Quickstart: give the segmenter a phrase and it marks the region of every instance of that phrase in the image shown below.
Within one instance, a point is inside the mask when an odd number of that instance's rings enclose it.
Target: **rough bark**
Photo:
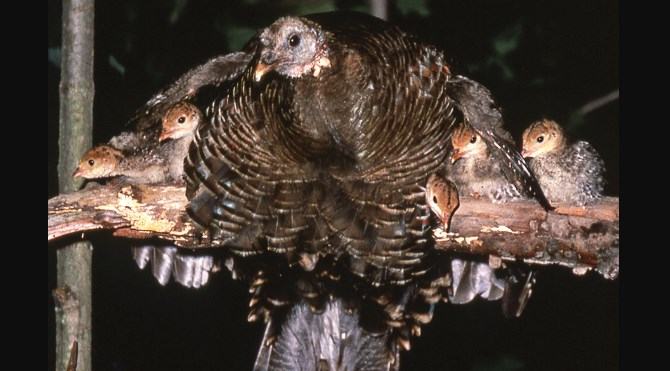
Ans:
[[[59,191],[63,193],[75,191],[81,184],[74,181],[71,176],[81,156],[91,145],[93,95],[94,97],[93,74],[94,15],[94,0],[64,0],[63,5],[61,76],[60,95],[59,160],[58,164],[59,182]],[[76,303],[56,301],[56,370],[65,370],[74,367],[79,371],[91,370],[91,260],[92,256],[91,245],[85,241],[60,248],[57,253],[57,290],[66,290]],[[70,362],[73,344],[77,344],[76,361]],[[66,310],[65,305],[76,305],[76,310],[71,308]]]
[[[577,274],[582,274],[593,268],[611,280],[619,275],[619,199],[608,197],[595,204],[584,208],[561,205],[553,212],[546,212],[534,201],[522,201],[505,204],[493,204],[488,201],[462,197],[461,205],[453,216],[450,234],[441,229],[434,230],[438,250],[490,256],[491,264],[504,260],[522,260],[530,264],[557,264],[571,268]],[[167,185],[109,185],[94,187],[77,193],[57,196],[49,200],[48,239],[53,240],[70,234],[88,232],[96,230],[111,230],[115,236],[138,238],[155,237],[173,241],[180,246],[192,248],[203,248],[213,244],[192,225],[184,211],[187,202],[183,187]]]

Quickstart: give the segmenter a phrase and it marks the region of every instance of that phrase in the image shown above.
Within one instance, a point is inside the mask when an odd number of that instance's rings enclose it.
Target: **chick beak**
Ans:
[[[81,168],[78,166],[73,173],[73,175],[72,176],[76,178],[77,177],[81,177],[82,173]]]
[[[462,153],[459,149],[454,149],[451,155],[451,161],[452,165],[454,163],[461,158],[462,158],[463,154]]]
[[[263,76],[268,72],[272,71],[275,67],[271,64],[266,64],[262,62],[259,62],[256,66],[254,73],[254,79],[256,82],[260,82]]]
[[[522,157],[525,158],[529,157],[529,153],[526,149],[522,149],[521,154]]]
[[[160,143],[170,138],[172,133],[169,131],[163,130],[160,135],[159,138],[159,143]]]
[[[444,231],[447,232],[449,231],[450,224],[450,220],[451,216],[449,213],[445,212],[442,216],[443,226]]]

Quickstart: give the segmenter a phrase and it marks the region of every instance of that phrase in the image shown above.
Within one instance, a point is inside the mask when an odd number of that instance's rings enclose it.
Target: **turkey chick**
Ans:
[[[579,141],[569,144],[562,127],[554,121],[545,119],[532,123],[522,134],[522,155],[530,159],[529,164],[546,196],[552,201],[569,203],[583,206],[601,197],[604,189],[604,162],[596,150],[587,141]]]

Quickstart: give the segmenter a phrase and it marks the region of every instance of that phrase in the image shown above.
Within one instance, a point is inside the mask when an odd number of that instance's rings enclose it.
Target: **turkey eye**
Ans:
[[[542,143],[544,141],[544,137],[543,136],[539,136],[537,139],[538,144],[539,143]]]
[[[301,40],[300,41],[300,37],[297,35],[291,35],[288,41],[290,47],[295,47],[299,45]]]
[[[476,144],[477,139],[477,138],[478,137],[474,136],[470,139],[470,143],[474,144],[475,142]]]
[[[180,116],[177,121],[178,121],[179,124],[183,124],[186,120],[185,116]]]
[[[435,203],[439,202],[438,201],[436,196],[433,196],[433,202]]]
[[[89,159],[88,162],[89,165],[92,166],[96,163],[95,162],[93,159]]]

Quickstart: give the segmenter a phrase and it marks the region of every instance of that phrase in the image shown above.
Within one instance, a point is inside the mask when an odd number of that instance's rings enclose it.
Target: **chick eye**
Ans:
[[[93,166],[95,163],[96,162],[92,159],[89,159],[88,162],[89,166]]]
[[[299,45],[301,40],[299,36],[297,35],[292,35],[291,37],[290,35],[288,42],[290,47],[295,47]]]
[[[474,144],[475,142],[476,144],[477,139],[477,138],[478,137],[474,136],[470,139],[470,143]]]
[[[434,195],[432,199],[434,203],[437,203],[438,201],[436,195],[435,197]]]
[[[538,138],[537,136],[537,141],[538,143],[542,143],[544,140],[544,136],[539,136]]]
[[[184,116],[180,116],[177,121],[179,124],[183,124],[186,120],[186,117]]]

